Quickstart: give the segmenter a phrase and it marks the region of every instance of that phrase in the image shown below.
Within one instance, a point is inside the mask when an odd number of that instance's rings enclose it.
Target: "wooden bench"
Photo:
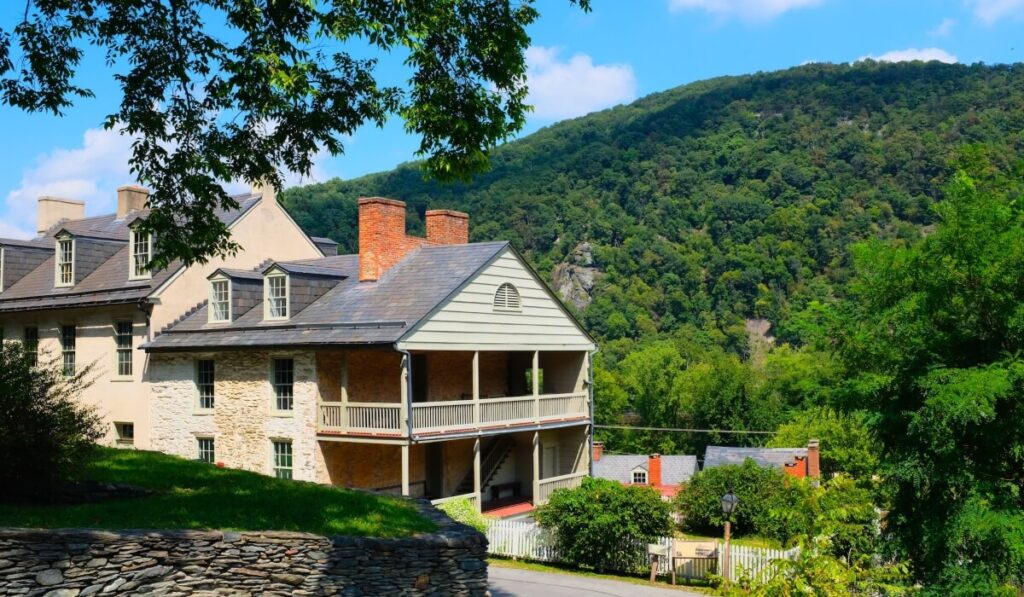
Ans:
[[[492,500],[499,500],[501,497],[501,492],[504,490],[512,490],[512,497],[519,497],[521,493],[521,481],[512,481],[505,483],[490,485]]]

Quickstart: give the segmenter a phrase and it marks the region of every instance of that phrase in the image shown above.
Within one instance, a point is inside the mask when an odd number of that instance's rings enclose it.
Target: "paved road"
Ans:
[[[698,593],[643,585],[565,574],[541,572],[489,566],[490,589],[493,597],[565,597],[587,595],[625,597],[706,597]]]

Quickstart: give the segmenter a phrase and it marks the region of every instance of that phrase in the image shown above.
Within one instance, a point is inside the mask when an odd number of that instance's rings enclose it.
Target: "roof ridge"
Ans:
[[[205,307],[208,301],[204,300],[193,307],[159,330],[154,336],[158,336],[162,334],[166,331],[175,326],[185,319],[190,317],[202,308]]]

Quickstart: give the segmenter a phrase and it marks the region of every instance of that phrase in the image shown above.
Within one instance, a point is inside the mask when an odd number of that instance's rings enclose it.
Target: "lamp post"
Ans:
[[[724,582],[728,583],[731,579],[730,543],[731,527],[731,517],[737,507],[739,500],[730,487],[727,493],[722,497],[721,501],[722,511],[725,516],[724,533],[723,574]]]

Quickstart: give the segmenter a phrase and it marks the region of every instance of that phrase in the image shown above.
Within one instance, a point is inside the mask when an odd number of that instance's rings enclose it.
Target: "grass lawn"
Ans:
[[[525,570],[581,576],[593,578],[620,581],[640,585],[652,586],[648,576],[639,576],[604,574],[578,569],[568,566],[545,564],[520,560],[515,560],[490,556],[487,563],[492,567],[512,568]],[[712,589],[704,585],[684,584],[673,586],[667,577],[659,577],[654,586],[661,588],[673,588],[683,591],[706,593],[712,595],[718,594]],[[679,579],[680,583],[684,583],[686,579]]]
[[[384,537],[397,537],[436,530],[435,524],[424,518],[410,504],[398,499],[311,483],[282,480],[250,472],[228,469],[153,452],[100,448],[98,459],[81,474],[84,480],[132,485],[156,491],[152,496],[75,505],[0,505],[0,526],[46,528],[78,527],[91,528],[160,528],[238,530],[275,530],[302,531],[327,535],[339,534]]]

